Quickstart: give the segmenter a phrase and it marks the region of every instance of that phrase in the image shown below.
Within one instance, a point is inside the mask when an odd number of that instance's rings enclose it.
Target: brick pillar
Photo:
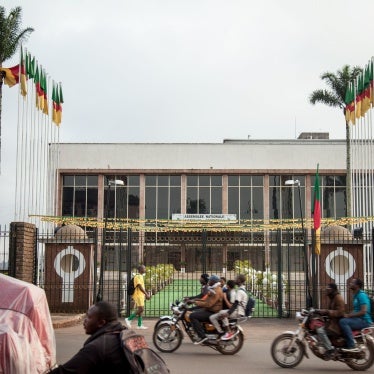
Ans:
[[[12,222],[10,226],[9,260],[9,274],[15,278],[31,283],[33,283],[33,279],[35,258],[35,252],[36,228],[34,224],[23,222]]]

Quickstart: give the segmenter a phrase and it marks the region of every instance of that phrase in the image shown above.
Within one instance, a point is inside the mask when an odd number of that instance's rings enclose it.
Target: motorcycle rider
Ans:
[[[346,348],[342,348],[342,351],[351,352],[359,352],[359,349],[355,346],[355,342],[353,338],[352,330],[360,330],[369,326],[372,322],[371,315],[370,316],[371,310],[370,301],[368,295],[362,290],[363,286],[363,281],[360,279],[352,278],[349,284],[350,289],[354,292],[353,303],[353,312],[346,314],[344,314],[344,318],[340,319],[339,324],[346,339],[347,344]]]
[[[206,298],[202,299],[197,299],[195,302],[196,306],[200,308],[193,312],[189,317],[192,325],[194,329],[198,336],[198,340],[193,344],[200,344],[204,342],[208,339],[206,336],[201,323],[202,322],[208,321],[210,316],[215,313],[222,309],[223,293],[221,285],[220,278],[216,275],[212,275],[209,279],[208,286],[209,284],[209,289]]]
[[[339,292],[336,283],[329,283],[326,288],[326,295],[329,299],[328,309],[324,309],[316,310],[317,314],[329,316],[330,318],[328,326],[321,326],[315,329],[317,333],[324,345],[326,349],[326,357],[329,358],[333,357],[334,353],[334,349],[328,336],[326,330],[330,331],[337,334],[341,334],[341,331],[339,327],[339,319],[344,315],[345,303],[343,298]]]
[[[235,301],[236,299],[236,293],[235,286],[236,284],[234,280],[229,280],[226,284],[226,292],[223,292],[223,305],[224,309],[223,309],[217,313],[212,314],[209,318],[210,322],[214,325],[220,337],[222,337],[228,330],[228,322],[227,318],[228,314],[227,313]],[[219,320],[224,319],[226,320],[222,322],[222,328]],[[227,319],[227,323],[225,323],[226,321]]]
[[[201,290],[200,294],[193,296],[188,296],[184,297],[184,300],[188,302],[188,301],[192,301],[194,300],[203,298],[208,292],[209,288],[208,282],[209,280],[209,274],[203,273],[200,278],[199,280],[201,285]]]

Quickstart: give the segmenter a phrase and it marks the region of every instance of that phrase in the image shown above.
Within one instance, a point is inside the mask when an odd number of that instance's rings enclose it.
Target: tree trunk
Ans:
[[[352,191],[351,174],[351,157],[350,136],[350,132],[349,123],[350,122],[346,121],[346,193],[347,213],[347,217],[352,217],[351,196]],[[350,227],[350,223],[348,226]]]

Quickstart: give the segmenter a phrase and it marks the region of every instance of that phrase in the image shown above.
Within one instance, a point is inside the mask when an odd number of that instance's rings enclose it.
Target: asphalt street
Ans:
[[[296,320],[290,319],[253,319],[242,325],[246,338],[243,348],[238,354],[231,356],[225,356],[207,347],[194,345],[186,335],[182,344],[176,352],[169,354],[157,352],[163,357],[172,373],[181,374],[201,373],[206,374],[215,374],[235,372],[246,373],[301,373],[305,374],[320,373],[352,373],[353,371],[344,364],[337,362],[324,361],[317,358],[310,353],[310,359],[304,358],[298,367],[291,369],[284,369],[277,366],[273,361],[270,354],[270,347],[274,338],[282,332],[288,330],[295,330],[297,326]],[[63,363],[82,347],[83,343],[88,337],[84,332],[82,323],[71,327],[55,329],[57,349],[57,363]],[[145,336],[150,346],[156,350],[152,342],[153,327],[156,320],[144,320],[149,329],[141,331]],[[374,366],[366,372],[374,373]]]

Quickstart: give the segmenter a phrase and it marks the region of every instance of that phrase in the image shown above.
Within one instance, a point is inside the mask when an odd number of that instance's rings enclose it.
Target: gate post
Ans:
[[[31,283],[33,283],[34,277],[35,249],[34,251],[36,240],[36,228],[34,224],[23,222],[12,222],[10,225],[9,257],[9,275],[15,278]]]

